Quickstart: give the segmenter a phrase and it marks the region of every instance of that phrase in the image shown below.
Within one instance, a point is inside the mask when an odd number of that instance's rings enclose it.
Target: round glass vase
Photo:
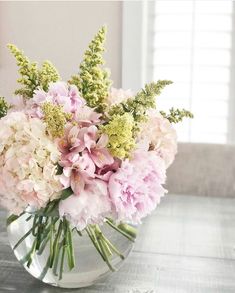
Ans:
[[[72,232],[72,236],[75,260],[75,267],[70,271],[66,261],[64,262],[62,278],[60,280],[58,272],[54,272],[53,269],[49,268],[46,273],[43,273],[46,266],[50,250],[50,242],[49,240],[42,254],[35,253],[32,259],[30,266],[28,267],[24,261],[25,256],[28,254],[33,245],[35,238],[32,234],[28,235],[15,249],[13,249],[16,244],[32,227],[33,220],[26,221],[29,215],[28,214],[24,214],[7,227],[9,241],[12,248],[17,259],[32,276],[50,285],[65,288],[78,288],[90,286],[113,273],[102,258],[94,246],[89,237],[84,231],[81,237],[74,229]],[[134,243],[114,229],[104,223],[100,228],[108,240],[120,251],[124,258],[124,260],[114,253],[109,262],[117,270],[119,269],[132,250]]]

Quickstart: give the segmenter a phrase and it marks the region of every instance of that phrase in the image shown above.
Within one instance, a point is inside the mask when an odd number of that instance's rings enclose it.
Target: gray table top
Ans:
[[[134,250],[121,269],[106,280],[88,288],[70,290],[51,287],[40,282],[27,273],[16,260],[9,246],[5,226],[5,212],[0,210],[0,292],[39,293],[71,292],[88,293],[102,292],[107,293],[223,293],[235,293],[235,198],[220,198],[174,195],[167,195],[152,216],[148,217],[141,226],[139,236],[136,242]]]

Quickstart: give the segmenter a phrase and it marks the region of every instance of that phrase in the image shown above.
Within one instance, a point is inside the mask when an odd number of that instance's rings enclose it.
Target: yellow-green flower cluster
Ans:
[[[10,107],[3,97],[0,97],[0,118],[4,117],[5,115],[6,117],[7,112]]]
[[[147,109],[156,108],[156,96],[160,95],[161,92],[164,87],[172,83],[172,81],[166,80],[159,80],[159,81],[146,84],[144,88],[133,97],[127,99],[126,101],[113,106],[110,110],[108,114],[109,117],[119,114],[123,115],[125,113],[131,113],[134,119],[133,136],[136,137],[140,129],[139,124],[147,119],[146,113]]]
[[[117,157],[121,159],[128,157],[131,151],[134,149],[135,145],[135,141],[133,137],[134,121],[134,120],[133,116],[129,113],[125,113],[122,115],[114,115],[107,125],[101,126],[101,131],[106,134],[108,135],[109,139],[108,147],[111,154],[115,157]]]
[[[38,78],[40,86],[43,90],[47,91],[48,89],[48,87],[51,82],[55,82],[59,80],[60,78],[60,76],[58,72],[51,62],[49,61],[44,61],[40,70],[38,70]]]
[[[156,106],[156,96],[160,95],[162,89],[167,85],[171,84],[172,82],[173,81],[165,80],[158,80],[160,81],[149,83],[151,84],[146,84],[145,87],[132,98],[126,99],[128,100],[123,103],[122,103],[115,105],[110,109],[109,113],[110,117],[117,114],[132,113],[133,117],[136,122],[142,122],[145,117],[145,114],[148,109],[157,107]]]
[[[59,75],[57,71],[51,63],[46,60],[43,64],[42,69],[38,69],[37,62],[32,62],[24,55],[23,51],[19,50],[16,46],[12,44],[8,44],[8,47],[15,58],[19,69],[19,74],[22,76],[17,80],[19,84],[23,85],[23,87],[15,91],[15,94],[23,96],[25,98],[32,98],[35,90],[40,87],[46,90],[50,82],[54,82],[59,79]]]
[[[106,32],[106,28],[102,27],[94,38],[89,45],[89,49],[85,52],[84,59],[80,65],[80,70],[79,75],[73,76],[69,82],[76,85],[80,91],[83,97],[86,101],[88,106],[95,108],[97,112],[104,112],[106,105],[106,101],[110,85],[109,74],[107,70],[101,67],[104,63],[103,59],[102,54],[104,50],[104,44]]]
[[[72,116],[72,114],[64,112],[62,106],[53,104],[49,102],[45,102],[42,106],[42,110],[44,115],[44,121],[46,122],[47,126],[47,130],[51,135],[54,138],[63,136],[64,132],[65,126],[68,120],[70,120]]]
[[[183,109],[176,109],[172,108],[169,110],[169,114],[163,111],[160,111],[161,115],[165,118],[169,120],[169,122],[173,123],[177,123],[182,121],[184,117],[185,118],[192,118],[194,117],[192,113],[190,111]]]
[[[9,43],[8,47],[16,59],[17,65],[18,67],[19,65],[19,73],[22,77],[17,80],[21,85],[22,83],[23,87],[15,91],[15,94],[19,94],[23,96],[25,98],[32,97],[33,95],[34,90],[38,87],[37,78],[37,63],[35,62],[30,62],[28,58],[24,55],[23,51],[19,50],[15,45]]]

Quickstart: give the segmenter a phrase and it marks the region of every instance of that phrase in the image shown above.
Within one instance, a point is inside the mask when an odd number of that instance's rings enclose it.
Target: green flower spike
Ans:
[[[10,107],[3,97],[0,97],[0,118],[1,118],[7,115],[7,112]]]
[[[176,109],[172,108],[169,110],[169,114],[163,111],[160,111],[160,112],[163,116],[164,117],[169,120],[169,122],[173,123],[177,123],[182,121],[184,117],[185,118],[192,118],[194,117],[192,113],[190,111],[183,109]]]
[[[106,107],[106,100],[111,82],[108,78],[109,74],[107,70],[101,67],[104,63],[102,55],[104,51],[104,44],[106,32],[106,28],[102,27],[94,38],[89,45],[89,49],[85,52],[84,59],[80,65],[80,70],[79,75],[72,76],[71,80],[69,82],[76,85],[89,106],[93,108],[98,112],[103,113]]]
[[[142,122],[145,118],[146,111],[151,108],[155,108],[156,106],[156,96],[160,95],[162,89],[167,85],[171,84],[172,82],[173,81],[165,80],[158,80],[160,81],[149,83],[151,84],[146,84],[145,87],[132,98],[128,98],[126,102],[115,105],[111,108],[109,112],[109,116],[112,116],[117,114],[132,113],[132,114],[134,118],[135,122]]]
[[[40,87],[46,91],[50,82],[54,82],[60,79],[59,75],[57,71],[52,64],[48,61],[44,62],[41,69],[38,69],[38,66],[36,62],[32,62],[24,55],[23,51],[19,50],[16,46],[12,44],[8,44],[9,49],[15,58],[19,69],[19,74],[22,76],[16,81],[24,87],[16,90],[15,93],[17,95],[21,95],[23,98],[28,99],[33,97],[34,91]]]

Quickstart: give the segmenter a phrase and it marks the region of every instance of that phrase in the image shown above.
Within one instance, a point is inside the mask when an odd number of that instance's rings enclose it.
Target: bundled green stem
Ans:
[[[32,264],[35,254],[42,255],[46,247],[49,246],[49,255],[45,266],[39,278],[42,280],[46,275],[49,269],[51,269],[54,275],[62,280],[66,258],[69,270],[72,270],[75,266],[75,259],[73,243],[73,231],[78,232],[80,238],[83,234],[75,228],[72,230],[68,221],[64,218],[62,219],[58,216],[54,216],[53,210],[57,207],[51,203],[48,207],[44,209],[44,213],[40,212],[35,214],[31,214],[27,219],[32,221],[32,226],[18,241],[13,248],[15,250],[28,237],[33,237],[33,243],[31,248],[26,255],[22,258],[20,262],[28,267]],[[124,255],[119,250],[104,234],[98,225],[88,225],[85,230],[98,253],[112,271],[116,270],[112,263],[112,259],[113,255],[116,255],[122,259],[124,259]],[[112,220],[107,218],[105,221],[110,227],[121,234],[129,240],[134,242],[136,235],[136,229],[130,225],[124,224],[116,225]],[[9,225],[20,217],[12,215],[6,220]]]

